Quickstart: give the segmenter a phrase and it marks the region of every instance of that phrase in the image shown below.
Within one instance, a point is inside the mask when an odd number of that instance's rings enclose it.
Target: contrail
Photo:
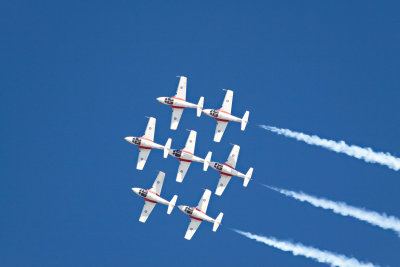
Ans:
[[[300,243],[294,243],[287,241],[281,241],[274,238],[270,237],[261,236],[246,232],[240,230],[232,229],[233,231],[246,237],[276,248],[281,250],[291,252],[294,256],[300,255],[305,257],[310,258],[320,263],[325,263],[331,266],[356,267],[360,266],[365,267],[369,267],[378,266],[371,263],[360,262],[360,261],[354,258],[350,258],[343,255],[338,254],[328,251],[306,246]]]
[[[335,213],[345,216],[349,216],[365,222],[366,222],[384,229],[394,230],[400,237],[400,219],[393,216],[389,216],[384,213],[380,214],[374,211],[368,210],[361,208],[350,206],[343,202],[337,202],[309,195],[302,192],[296,192],[292,191],[269,186],[263,184],[263,186],[278,192],[286,196],[293,198],[302,202],[306,202],[316,207],[319,207],[327,210],[331,210]]]
[[[259,125],[259,127],[272,132],[301,141],[311,145],[319,146],[338,153],[343,153],[349,156],[364,160],[365,162],[372,163],[376,163],[387,166],[391,169],[398,171],[400,168],[400,158],[391,155],[390,153],[378,152],[373,151],[371,148],[365,148],[354,145],[349,145],[342,141],[336,142],[338,141],[329,140],[321,138],[315,135],[311,136],[303,133],[297,132],[292,131],[288,129],[283,129],[271,126],[263,125]]]

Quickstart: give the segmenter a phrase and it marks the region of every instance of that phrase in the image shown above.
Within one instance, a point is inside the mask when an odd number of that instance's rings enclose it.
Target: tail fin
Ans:
[[[221,212],[216,219],[213,226],[213,231],[216,232],[220,224],[221,224],[222,218],[224,214]]]
[[[248,122],[249,115],[249,111],[246,111],[242,119],[241,124],[241,130],[244,131]]]
[[[164,147],[164,153],[163,157],[166,158],[167,158],[169,150],[170,150],[172,139],[170,138],[169,137]]]
[[[212,153],[213,152],[209,151],[204,161],[203,171],[207,171],[207,170],[209,166],[209,164],[211,160]]]
[[[197,107],[197,117],[200,117],[201,115],[204,103],[204,97],[202,97],[204,96],[200,97]]]
[[[251,179],[252,174],[253,172],[253,168],[250,168],[246,174],[244,179],[243,186],[246,187],[247,187],[248,184]]]
[[[172,211],[175,206],[177,199],[178,196],[176,195],[175,194],[169,203],[168,207],[167,214],[171,214]]]

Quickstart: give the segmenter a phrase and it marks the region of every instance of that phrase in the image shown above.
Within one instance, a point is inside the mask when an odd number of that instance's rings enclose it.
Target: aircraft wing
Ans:
[[[151,149],[140,148],[138,159],[137,165],[137,169],[139,170],[143,170],[144,167],[148,157],[151,151]]]
[[[145,223],[147,219],[152,211],[156,204],[156,203],[151,202],[147,201],[145,201],[145,204],[142,210],[142,212],[140,216],[139,221]]]
[[[186,92],[187,82],[187,78],[183,76],[180,76],[180,79],[177,90],[175,97],[185,100],[186,100]]]
[[[223,175],[222,174],[218,182],[217,188],[215,194],[219,196],[221,196],[229,182],[231,178],[231,176]]]
[[[179,122],[183,112],[183,108],[172,108],[172,113],[170,129],[175,130],[176,130],[179,124]]]
[[[182,182],[186,174],[188,169],[190,166],[191,162],[184,161],[180,161],[180,162],[176,179],[177,182]]]
[[[186,152],[190,152],[190,153],[194,154],[196,140],[197,132],[192,130],[191,130],[184,149]]]
[[[202,221],[194,219],[191,219],[190,223],[187,230],[184,238],[188,240],[190,240],[200,225]]]
[[[220,142],[221,139],[228,124],[228,122],[226,121],[217,121],[217,124],[214,137],[214,142]]]
[[[156,119],[152,117],[150,117],[146,128],[145,133],[143,137],[149,139],[153,141],[154,139],[154,135],[156,123]]]
[[[226,93],[222,106],[220,109],[221,110],[226,112],[230,114],[231,112],[233,97],[233,91],[229,90],[227,90]]]
[[[159,195],[161,194],[161,190],[163,185],[163,182],[165,177],[165,173],[161,171],[160,170],[156,179],[153,184],[152,188],[150,190],[155,193]]]
[[[236,166],[237,161],[240,149],[240,146],[236,145],[234,145],[231,151],[227,161],[224,163],[226,164],[233,168],[237,167]]]
[[[206,189],[204,193],[197,206],[197,209],[201,210],[202,212],[206,213],[209,201],[211,195],[211,191],[207,189]]]

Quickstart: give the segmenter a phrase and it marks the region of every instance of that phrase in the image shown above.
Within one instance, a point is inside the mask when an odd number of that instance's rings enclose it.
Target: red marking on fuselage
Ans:
[[[204,221],[203,220],[196,217],[192,216],[189,215],[190,218],[193,219],[200,221]]]
[[[151,150],[153,148],[141,146],[137,146],[142,149],[147,149]]]
[[[231,115],[231,113],[224,111],[220,109],[216,110],[230,115]]]
[[[218,172],[222,175],[224,175],[232,177],[233,175],[222,172]]]
[[[188,151],[181,149],[180,151],[193,155],[194,155],[194,154]]]
[[[193,207],[194,209],[206,215],[207,214],[196,207]]]
[[[170,107],[172,108],[183,109],[184,109],[184,107],[176,106],[171,105]]]
[[[184,101],[185,101],[187,100],[174,96],[170,98],[181,100]]]
[[[232,169],[235,169],[233,167],[225,163],[221,164],[224,165]]]
[[[153,203],[158,203],[156,201],[148,200],[150,199],[143,198],[145,201]]]
[[[158,196],[160,196],[160,195],[150,190],[147,190],[147,191],[152,193]]]
[[[189,162],[193,162],[191,160],[187,160],[178,158],[179,161]]]
[[[230,121],[228,120],[227,120],[215,118],[215,120],[219,121],[228,122]]]

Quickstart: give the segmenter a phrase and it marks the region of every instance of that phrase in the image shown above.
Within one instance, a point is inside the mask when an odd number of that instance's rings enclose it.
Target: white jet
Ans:
[[[184,108],[197,108],[197,117],[200,117],[204,102],[204,97],[200,97],[200,99],[197,105],[186,101],[187,78],[183,76],[176,76],[181,78],[180,79],[176,94],[175,96],[171,97],[158,97],[157,100],[161,103],[168,105],[172,108],[172,113],[170,129],[175,130],[177,129]]]
[[[142,170],[144,167],[148,157],[152,149],[157,149],[164,150],[164,158],[166,154],[167,154],[171,144],[171,138],[168,139],[165,146],[163,146],[154,142],[154,135],[156,123],[156,119],[150,116],[146,129],[145,134],[141,137],[133,137],[131,136],[123,138],[128,142],[135,145],[140,149],[139,153],[137,165],[137,170]]]
[[[240,177],[244,179],[243,186],[246,188],[250,180],[253,172],[253,168],[250,168],[246,174],[244,174],[236,170],[235,169],[239,153],[240,147],[235,144],[231,151],[227,161],[225,163],[211,162],[211,158],[212,154],[211,152],[208,153],[204,162],[203,170],[207,172],[208,166],[209,166],[218,171],[221,176],[218,182],[217,188],[215,194],[221,196],[229,182],[232,176]]]
[[[242,119],[231,115],[231,111],[233,98],[233,91],[224,89],[223,90],[227,91],[221,108],[217,110],[211,109],[204,109],[203,111],[207,116],[214,117],[217,122],[214,138],[214,142],[220,142],[229,121],[241,122],[241,130],[244,131],[246,127],[248,121],[249,115],[249,111],[246,111]]]
[[[195,146],[197,133],[196,131],[191,130],[185,146],[184,149],[168,149],[168,153],[164,153],[164,158],[167,158],[168,154],[172,156],[178,159],[180,163],[179,164],[178,171],[176,179],[176,181],[181,183],[183,180],[189,168],[192,161],[203,163],[204,163],[204,159],[201,158],[194,155]]]
[[[165,177],[165,173],[160,171],[156,179],[153,184],[152,188],[147,190],[140,188],[132,188],[132,191],[136,194],[140,196],[145,200],[145,204],[143,208],[140,216],[139,221],[145,223],[150,214],[157,203],[160,203],[168,206],[167,214],[170,214],[175,206],[178,195],[174,195],[170,202],[160,197],[161,190],[163,185],[163,182]]]
[[[181,211],[189,216],[191,220],[185,235],[184,239],[190,240],[196,231],[203,220],[213,223],[213,231],[215,232],[221,223],[222,218],[224,213],[220,212],[216,219],[209,217],[206,212],[211,194],[210,190],[206,189],[201,199],[196,207],[192,207],[181,205],[177,206]]]

